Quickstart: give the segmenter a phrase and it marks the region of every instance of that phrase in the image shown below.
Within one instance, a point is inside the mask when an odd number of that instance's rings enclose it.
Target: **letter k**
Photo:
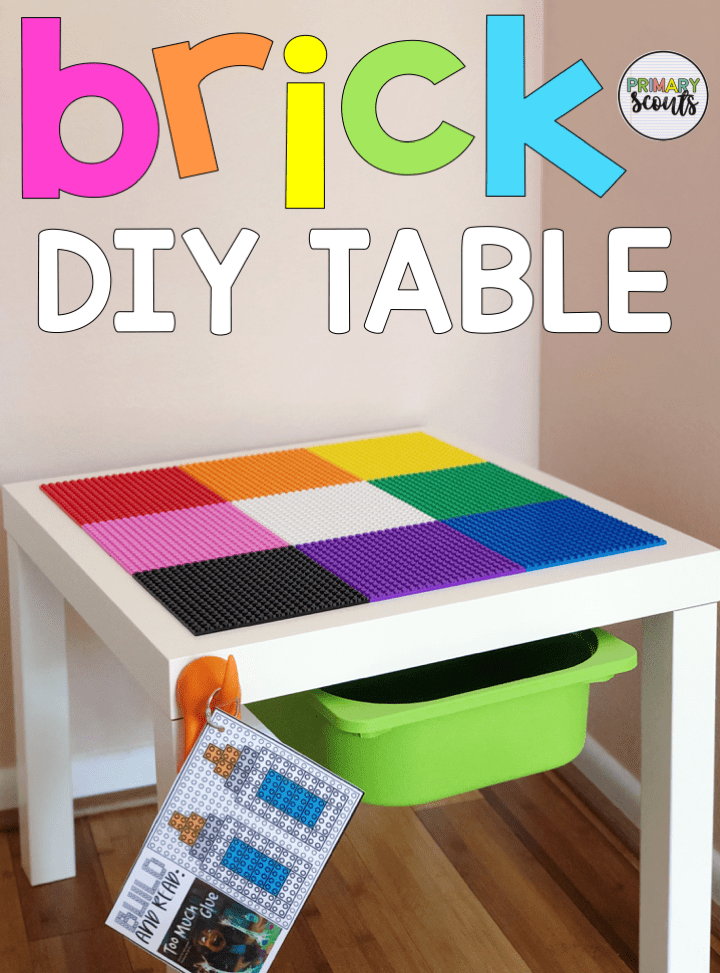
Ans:
[[[487,19],[486,154],[486,196],[525,196],[525,146],[528,146],[599,196],[603,196],[625,170],[559,123],[559,119],[603,88],[581,59],[529,95],[525,95],[524,40],[524,17],[517,15],[489,15]]]

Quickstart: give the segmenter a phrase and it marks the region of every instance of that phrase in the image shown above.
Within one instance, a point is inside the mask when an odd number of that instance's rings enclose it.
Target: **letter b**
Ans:
[[[150,167],[158,142],[158,116],[150,94],[138,79],[118,66],[101,63],[86,63],[60,68],[60,18],[30,18],[22,19],[23,131],[23,198],[59,198],[60,190],[81,197],[103,197],[121,193],[136,183]],[[76,100],[91,96],[101,97],[111,102],[122,116],[123,134],[120,145],[111,157],[100,163],[84,163],[72,157],[64,148],[59,133],[61,118],[67,107]]]

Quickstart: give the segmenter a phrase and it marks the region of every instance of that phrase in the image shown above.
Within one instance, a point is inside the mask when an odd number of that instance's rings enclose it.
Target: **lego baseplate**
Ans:
[[[70,517],[195,635],[205,634],[656,546],[666,541],[449,444],[419,432],[314,447],[283,450],[137,472],[56,482],[41,487]]]

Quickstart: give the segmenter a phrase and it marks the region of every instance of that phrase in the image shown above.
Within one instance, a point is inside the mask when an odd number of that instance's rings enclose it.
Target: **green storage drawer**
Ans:
[[[574,759],[582,750],[586,734],[589,685],[635,667],[638,659],[634,648],[602,630],[596,629],[445,661],[249,704],[252,712],[283,741],[364,790],[366,803],[385,805],[419,804],[557,767]]]

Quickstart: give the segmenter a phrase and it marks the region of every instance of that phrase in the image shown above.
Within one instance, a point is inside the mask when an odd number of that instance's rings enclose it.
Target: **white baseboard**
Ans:
[[[640,782],[591,736],[587,735],[584,749],[573,763],[635,826],[640,827]]]
[[[584,748],[574,764],[629,820],[639,828],[640,824],[640,782],[592,737],[588,734]],[[713,853],[712,880],[712,897],[715,903],[720,905],[720,852],[714,848]]]
[[[10,810],[17,807],[17,780],[15,767],[0,767],[0,811]]]
[[[127,751],[92,755],[79,755],[74,758],[72,764],[72,785],[74,798],[82,798],[150,786],[156,783],[154,748],[150,746]],[[15,767],[0,768],[0,811],[17,808],[17,782]]]
[[[81,798],[150,786],[156,783],[154,747],[148,746],[127,751],[94,755],[81,755],[74,758],[72,764],[73,798]]]
[[[72,786],[73,798],[78,799],[156,785],[154,746],[146,746],[126,751],[74,756],[72,763]],[[17,780],[15,767],[0,767],[0,812],[17,808]],[[275,738],[275,735],[243,705],[241,719],[249,725]]]

